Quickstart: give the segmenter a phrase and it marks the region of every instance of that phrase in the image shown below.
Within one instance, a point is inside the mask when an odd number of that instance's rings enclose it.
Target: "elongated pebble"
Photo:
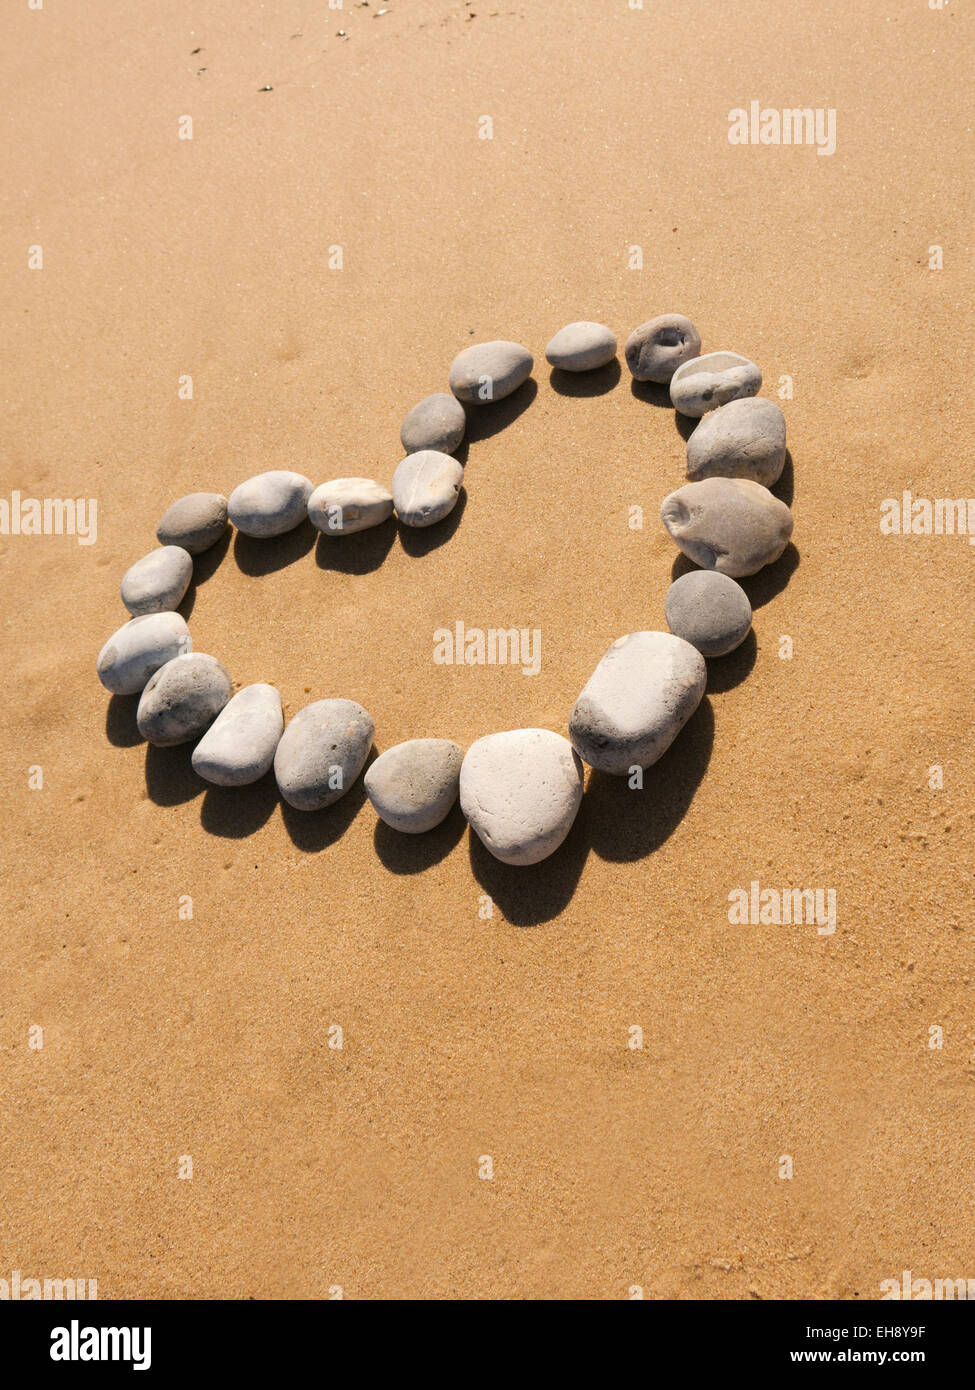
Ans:
[[[355,533],[379,525],[391,515],[393,510],[393,498],[390,492],[371,479],[353,477],[333,480],[322,484],[313,491],[308,502],[308,515],[311,522],[323,535],[338,536]]]
[[[194,750],[192,756],[192,766],[199,776],[215,785],[233,787],[251,784],[266,774],[272,765],[276,748],[284,728],[281,697],[276,688],[267,683],[256,683],[243,688],[226,704]]]
[[[193,555],[204,552],[218,541],[227,529],[228,515],[226,498],[219,493],[197,492],[185,496],[172,503],[163,515],[157,527],[157,538],[162,545],[177,545]]]
[[[287,726],[277,746],[274,758],[274,769],[278,787],[284,800],[295,809],[313,811],[328,807],[345,795],[361,772],[371,748],[374,731],[374,721],[364,708],[354,701],[338,698],[314,702],[298,712]]]
[[[489,735],[474,742],[463,759],[460,775],[460,805],[473,830],[491,854],[505,864],[535,865],[558,849],[568,835],[582,800],[583,768],[567,739],[545,729],[522,729]]]
[[[533,365],[533,355],[519,344],[502,339],[471,346],[458,354],[451,365],[449,381],[450,389],[458,400],[472,403],[483,404],[502,399],[517,389],[530,375]]]
[[[167,545],[150,552],[132,565],[123,577],[120,591],[123,604],[134,617],[174,610],[185,595],[193,574],[193,564],[191,554],[180,546]]]
[[[409,834],[423,833],[441,824],[457,799],[463,751],[456,743],[444,739],[422,738],[400,743],[382,753],[365,773],[364,784],[366,792],[379,817],[394,830]]]
[[[687,476],[692,482],[713,476],[746,478],[769,487],[781,476],[786,456],[786,424],[782,409],[774,402],[760,397],[746,397],[733,401],[705,415],[687,441]]]
[[[114,694],[129,695],[141,691],[155,671],[178,655],[192,650],[192,641],[186,622],[179,613],[163,612],[133,618],[117,630],[104,645],[98,657],[97,668],[99,678],[104,687]]]
[[[314,487],[309,479],[295,472],[284,470],[272,470],[254,476],[235,488],[228,499],[228,512],[230,519],[243,534],[257,538],[271,538],[292,530],[306,518],[309,498]]]
[[[177,656],[154,673],[142,692],[137,711],[137,722],[140,734],[150,743],[164,747],[178,745],[199,737],[209,726],[231,698],[232,682],[228,672],[216,658],[202,653],[191,652]]]
[[[634,379],[662,384],[669,382],[677,369],[701,353],[701,337],[693,323],[681,314],[664,314],[656,317],[641,325],[631,333],[625,345],[626,362]]]
[[[462,466],[452,456],[431,450],[423,450],[406,457],[396,468],[392,482],[392,494],[397,515],[405,525],[418,528],[431,526],[446,517],[453,509],[457,502],[464,473]]]
[[[737,578],[753,574],[782,555],[792,535],[793,517],[791,510],[762,485],[747,479],[714,477],[687,484],[665,498],[661,506],[661,517],[666,528],[681,550],[698,565]]]
[[[408,454],[423,450],[431,450],[451,454],[457,449],[463,440],[466,427],[466,416],[462,404],[455,396],[445,393],[435,393],[423,399],[406,414],[401,427],[401,441],[404,449]]]
[[[588,321],[578,321],[567,325],[554,335],[546,347],[546,358],[551,366],[565,371],[578,372],[596,369],[607,364],[615,357],[617,349],[616,337],[610,329],[600,324]]]
[[[675,371],[670,384],[670,396],[675,409],[685,415],[698,418],[739,398],[755,396],[763,383],[760,369],[748,359],[736,353],[720,351],[703,355],[685,363]]]
[[[713,570],[698,570],[681,575],[670,587],[665,600],[665,612],[667,623],[672,633],[690,643],[706,658],[715,658],[729,653],[741,645],[750,630],[752,619],[751,603],[741,586],[731,577]]]

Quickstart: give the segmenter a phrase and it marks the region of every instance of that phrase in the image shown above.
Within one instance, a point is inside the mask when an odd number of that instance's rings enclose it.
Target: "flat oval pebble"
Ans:
[[[351,787],[362,770],[372,745],[374,722],[365,709],[355,701],[334,698],[314,702],[298,712],[287,726],[277,746],[274,758],[274,769],[278,787],[284,800],[295,809],[311,811],[322,809],[339,800]]]
[[[400,439],[407,454],[423,450],[431,450],[451,454],[458,448],[464,437],[466,426],[466,415],[460,402],[455,396],[445,393],[436,393],[426,397],[409,411],[402,422]]]
[[[576,372],[592,370],[604,366],[614,359],[617,349],[616,337],[610,329],[597,323],[586,321],[578,321],[565,326],[551,339],[546,348],[546,358],[550,365],[561,370]]]
[[[369,799],[380,818],[393,829],[408,834],[423,833],[439,825],[446,817],[457,799],[463,751],[456,743],[444,739],[422,738],[400,743],[381,754],[365,773],[364,786]]]
[[[498,340],[471,346],[459,353],[451,365],[449,380],[450,389],[458,400],[478,404],[483,404],[502,399],[516,390],[530,375],[533,365],[533,355],[525,348],[514,342]]]
[[[272,765],[276,748],[284,728],[281,697],[276,688],[267,683],[256,683],[243,688],[225,705],[192,753],[192,766],[199,776],[216,785],[230,787],[249,785],[264,776]]]
[[[665,616],[672,633],[688,642],[708,659],[725,655],[740,646],[751,628],[752,610],[749,599],[739,584],[729,576],[713,570],[700,570],[683,574],[671,585],[665,600]]]
[[[569,736],[577,752],[590,766],[614,775],[627,775],[633,767],[648,768],[660,758],[698,707],[706,686],[706,664],[701,654],[689,643],[669,633],[642,630],[617,639],[603,657],[577,699],[569,721]]]
[[[218,493],[197,492],[178,499],[166,510],[157,527],[157,537],[161,544],[179,546],[193,555],[203,552],[217,542],[226,531],[228,519],[227,499]]]
[[[191,652],[177,656],[154,673],[143,691],[137,710],[137,722],[140,734],[151,744],[164,747],[181,744],[201,736],[232,697],[232,682],[228,672],[216,658],[202,653]]]
[[[392,482],[392,494],[397,515],[405,525],[418,528],[430,526],[446,517],[453,509],[457,502],[464,473],[462,466],[450,455],[431,450],[423,450],[406,457],[396,468]]]
[[[371,479],[354,477],[332,480],[321,485],[313,491],[308,501],[308,516],[313,525],[324,535],[338,536],[351,534],[382,524],[393,512],[393,498],[390,492]]]
[[[789,542],[794,525],[792,511],[763,486],[750,480],[715,477],[686,484],[663,500],[661,514],[664,525],[681,550],[698,565],[737,578],[750,575],[779,558]]]
[[[677,369],[701,353],[701,337],[693,323],[681,314],[666,314],[654,318],[635,329],[625,344],[626,361],[634,379],[662,384],[669,382]]]
[[[309,479],[298,473],[286,470],[271,470],[252,477],[235,488],[228,499],[228,512],[230,519],[243,534],[256,538],[271,538],[292,530],[306,518],[309,498],[313,491],[313,485]]]
[[[720,351],[707,354],[686,363],[677,369],[671,380],[670,393],[672,403],[679,412],[690,417],[700,417],[739,398],[755,396],[763,383],[760,369],[747,358],[731,352]]]
[[[148,553],[128,569],[122,579],[120,592],[123,604],[134,617],[174,610],[185,595],[193,574],[193,564],[191,554],[180,546],[166,545]]]
[[[182,616],[174,611],[135,617],[123,625],[106,642],[99,655],[97,665],[98,676],[104,687],[114,694],[128,695],[139,692],[158,669],[178,655],[192,650],[192,640],[186,623]]]
[[[760,397],[746,397],[735,400],[704,416],[687,441],[687,477],[694,482],[713,476],[747,478],[769,488],[781,477],[786,455],[786,424],[783,412],[775,402]]]
[[[512,865],[533,865],[556,851],[568,835],[583,797],[583,772],[581,762],[565,737],[544,729],[523,729],[489,735],[474,742],[463,759],[460,775],[460,800],[463,813],[486,848],[501,862]]]

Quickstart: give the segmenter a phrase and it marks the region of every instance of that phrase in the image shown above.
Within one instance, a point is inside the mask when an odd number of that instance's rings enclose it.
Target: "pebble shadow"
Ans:
[[[791,507],[794,499],[794,470],[791,452],[787,450],[782,473],[777,481],[771,488],[772,493],[787,505]]]
[[[530,377],[509,396],[499,401],[480,404],[465,404],[467,423],[465,431],[465,443],[469,445],[496,435],[516,420],[533,403],[538,391],[537,381]]]
[[[754,610],[762,607],[784,590],[800,562],[800,554],[791,541],[777,562],[766,566],[755,575],[741,578],[736,581],[745,591]],[[696,571],[700,568],[682,552],[678,552],[672,566],[671,583],[685,574]]]
[[[742,683],[753,670],[757,656],[757,641],[753,629],[749,629],[747,636],[737,649],[722,657],[707,659],[707,692],[716,694],[725,693]]]
[[[351,575],[361,575],[375,571],[382,565],[394,541],[397,529],[396,522],[391,517],[380,525],[346,536],[336,536],[320,533],[315,548],[315,562],[320,569]]]
[[[393,829],[378,817],[374,832],[374,846],[379,859],[388,870],[399,875],[412,875],[423,871],[442,861],[459,842],[463,835],[467,822],[460,809],[459,802],[455,802],[451,811],[441,824],[430,831],[420,834],[403,834]]]
[[[555,368],[550,373],[550,385],[559,394],[566,397],[581,398],[589,398],[605,394],[614,388],[620,380],[621,370],[619,360],[614,358],[611,362],[600,368],[583,372],[573,372]]]
[[[106,734],[111,744],[121,748],[133,747],[144,741],[138,729],[136,718],[140,695],[113,695],[109,701],[106,712]]]
[[[456,532],[467,504],[466,490],[462,486],[457,502],[450,514],[441,521],[429,527],[420,528],[407,526],[397,521],[399,538],[404,551],[413,558],[422,558],[449,541]]]
[[[645,381],[639,381],[634,378],[631,382],[631,394],[637,399],[660,408],[673,409],[668,385]],[[678,420],[685,418],[678,415]]]
[[[472,829],[469,835],[469,849],[471,869],[479,884],[498,906],[507,921],[518,927],[538,926],[559,915],[569,903],[577,886],[590,850],[590,841],[587,831],[588,816],[585,796],[568,838],[553,855],[534,866],[512,866],[501,863],[483,845]]]
[[[155,804],[166,807],[188,803],[204,792],[206,785],[193,769],[191,763],[193,745],[189,743],[172,747],[158,747],[148,743],[146,749],[145,774],[147,793]]]
[[[314,545],[319,533],[307,518],[297,527],[279,537],[263,539],[250,537],[238,531],[234,543],[234,558],[240,570],[251,577],[261,577],[278,571],[306,555]]]
[[[254,833],[266,824],[280,798],[272,769],[256,782],[242,787],[230,787],[208,786],[201,807],[201,823],[204,830],[218,837],[235,839],[244,838]]]
[[[178,606],[177,610],[187,621],[193,611],[199,586],[207,582],[218,569],[230,546],[231,532],[229,526],[218,541],[206,551],[194,557],[192,578],[184,597]]]
[[[348,829],[366,800],[362,773],[350,789],[333,805],[318,811],[298,811],[281,798],[282,817],[287,833],[296,847],[306,853],[316,853],[336,843]],[[366,767],[376,757],[374,747],[370,752]]]

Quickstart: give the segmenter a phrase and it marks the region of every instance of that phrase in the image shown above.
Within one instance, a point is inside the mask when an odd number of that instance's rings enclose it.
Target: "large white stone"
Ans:
[[[487,735],[470,746],[459,772],[461,809],[481,841],[496,858],[510,865],[533,865],[553,853],[566,838],[577,813],[583,793],[583,767],[566,738],[545,729],[523,729]]]

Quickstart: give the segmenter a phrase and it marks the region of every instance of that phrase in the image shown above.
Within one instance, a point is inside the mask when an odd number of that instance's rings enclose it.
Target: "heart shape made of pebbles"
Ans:
[[[687,482],[662,501],[661,521],[682,552],[699,567],[674,580],[664,602],[669,632],[637,631],[613,640],[578,697],[568,719],[568,737],[547,729],[527,728],[486,734],[464,751],[449,738],[417,737],[385,750],[366,771],[364,789],[382,821],[403,834],[422,834],[442,823],[456,801],[486,849],[506,865],[534,865],[554,852],[567,837],[583,798],[583,763],[610,775],[629,776],[652,765],[665,753],[700,704],[707,684],[707,661],[730,653],[747,638],[753,617],[749,599],[737,581],[780,558],[794,530],[791,509],[771,493],[787,459],[785,420],[779,405],[757,396],[763,376],[749,359],[724,351],[701,354],[701,337],[683,315],[666,314],[637,327],[624,346],[633,380],[667,387],[676,411],[700,421],[687,440]],[[273,767],[281,797],[298,811],[319,811],[342,798],[363,771],[373,742],[375,723],[360,703],[340,698],[319,699],[300,710],[286,726],[277,688],[260,682],[234,692],[231,677],[216,657],[194,651],[187,623],[177,611],[193,576],[193,558],[220,541],[231,521],[244,536],[267,539],[283,535],[308,518],[324,536],[348,535],[379,525],[393,514],[407,527],[424,528],[440,523],[457,504],[465,469],[453,456],[466,434],[467,411],[509,396],[531,376],[534,356],[517,342],[493,341],[470,346],[453,359],[448,393],[431,394],[410,410],[400,428],[405,456],[394,471],[390,491],[370,478],[339,478],[316,486],[300,473],[273,469],[242,482],[231,494],[193,493],[172,503],[157,526],[158,547],[133,564],[123,577],[120,596],[132,617],[109,638],[98,657],[98,677],[112,694],[140,694],[136,723],[143,738],[161,747],[196,741],[191,763],[201,779],[234,788],[256,782]],[[550,366],[569,373],[593,372],[616,359],[614,332],[599,323],[575,322],[558,331],[545,350]]]

